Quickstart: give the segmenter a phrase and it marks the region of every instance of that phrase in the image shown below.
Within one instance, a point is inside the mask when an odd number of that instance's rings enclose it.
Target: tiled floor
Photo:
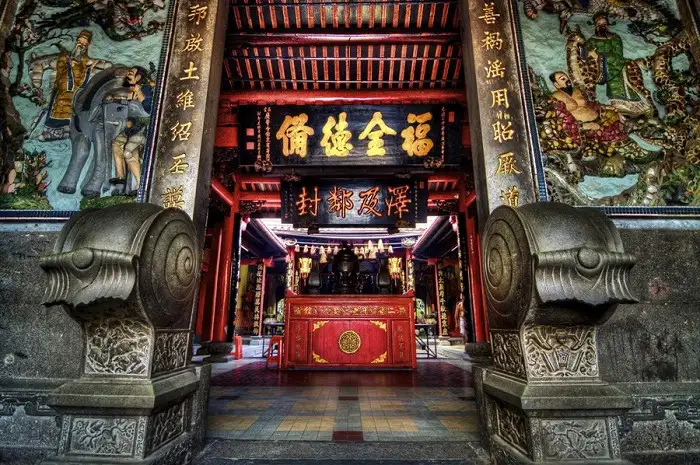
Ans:
[[[471,373],[458,363],[438,360],[420,361],[417,371],[387,372],[338,371],[301,371],[281,372],[272,368],[266,369],[263,361],[238,361],[227,370],[218,366],[211,382],[208,437],[224,439],[301,441],[431,441],[478,441],[476,407],[471,386]]]

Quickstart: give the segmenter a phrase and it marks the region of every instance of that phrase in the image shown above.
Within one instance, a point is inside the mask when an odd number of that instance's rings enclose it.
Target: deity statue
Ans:
[[[88,49],[92,39],[92,32],[83,29],[78,35],[73,51],[71,52],[61,47],[60,53],[40,57],[32,56],[30,62],[30,75],[31,83],[34,88],[41,88],[44,74],[48,70],[54,71],[51,76],[53,90],[49,105],[39,116],[38,121],[46,112],[46,117],[43,130],[38,138],[42,141],[48,141],[65,139],[70,136],[70,124],[73,113],[73,104],[74,94],[90,80],[97,72],[112,67],[111,63],[105,60],[91,58],[88,54]]]
[[[341,248],[334,258],[332,267],[335,279],[334,293],[349,294],[356,291],[359,266],[357,257],[349,244],[343,243]]]

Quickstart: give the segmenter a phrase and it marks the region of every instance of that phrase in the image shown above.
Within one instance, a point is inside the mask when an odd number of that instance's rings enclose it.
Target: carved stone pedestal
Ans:
[[[617,230],[605,216],[594,210],[578,209],[555,203],[528,204],[518,209],[503,207],[496,209],[486,224],[483,247],[485,284],[488,306],[493,366],[475,370],[476,393],[489,446],[496,464],[622,463],[618,430],[619,416],[632,407],[631,397],[600,379],[596,327],[611,315],[617,303],[635,301],[626,287],[630,269],[634,264],[634,257],[624,253]]]
[[[469,361],[473,363],[491,363],[491,344],[486,342],[480,342],[478,343],[466,343],[465,346],[464,360]]]
[[[210,356],[204,359],[204,363],[224,363],[234,359],[234,356],[230,355],[233,350],[233,343],[229,342],[210,342],[206,344],[207,351]]]
[[[62,416],[58,454],[44,463],[57,464],[189,464],[200,439],[194,434],[193,417],[202,419],[202,415],[193,415],[193,403],[204,394],[194,395],[200,386],[208,384],[209,370],[196,370],[190,365],[193,304],[197,289],[201,255],[192,222],[184,212],[148,204],[128,204],[95,211],[86,211],[72,218],[63,229],[56,243],[53,255],[43,258],[41,265],[48,275],[49,283],[45,300],[47,304],[60,304],[82,326],[85,348],[80,378],[67,382],[50,395],[48,404]]]

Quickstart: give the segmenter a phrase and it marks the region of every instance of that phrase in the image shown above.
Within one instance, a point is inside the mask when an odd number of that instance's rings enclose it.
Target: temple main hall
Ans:
[[[700,0],[7,0],[0,4],[0,367],[0,464],[17,465],[689,465],[700,464],[700,283]]]

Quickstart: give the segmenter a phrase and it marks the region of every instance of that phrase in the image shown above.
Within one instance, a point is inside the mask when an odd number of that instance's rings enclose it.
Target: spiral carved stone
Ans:
[[[41,265],[50,277],[45,300],[47,304],[65,304],[74,317],[79,318],[78,313],[87,311],[84,306],[109,301],[129,302],[122,309],[125,314],[147,320],[156,328],[185,329],[189,327],[200,267],[200,255],[194,225],[186,213],[177,209],[167,209],[151,204],[136,203],[119,205],[99,210],[87,210],[73,217],[62,230],[54,249],[54,254],[43,258]]]
[[[142,230],[144,241],[140,248],[139,269],[139,292],[146,311],[156,327],[181,327],[180,320],[186,326],[189,322],[189,315],[197,287],[197,276],[201,267],[194,227],[188,216],[179,209],[168,209],[155,216],[149,224],[144,224]]]
[[[525,229],[525,225],[516,210],[506,207],[500,207],[493,212],[485,226],[483,249],[482,247],[486,295],[489,307],[489,326],[494,329],[507,329],[517,327],[520,318],[528,307],[532,283],[532,258]]]

